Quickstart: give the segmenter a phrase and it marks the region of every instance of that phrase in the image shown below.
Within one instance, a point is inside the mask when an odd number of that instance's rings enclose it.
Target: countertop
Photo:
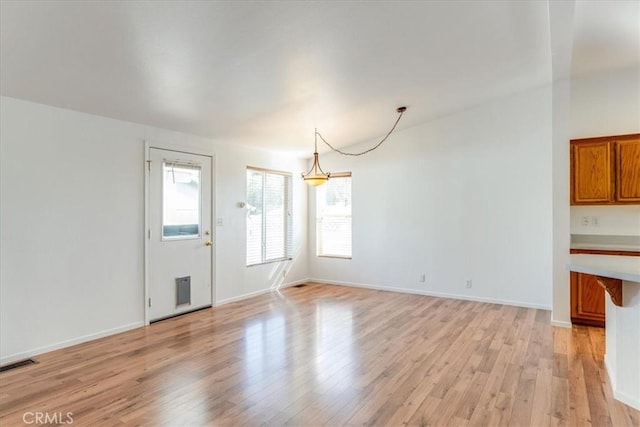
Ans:
[[[596,250],[609,251],[640,251],[640,236],[630,235],[588,235],[572,234],[570,249]]]
[[[614,251],[633,251],[637,252],[640,251],[640,246],[634,245],[612,244],[599,244],[595,243],[591,244],[587,243],[573,243],[570,245],[570,249],[585,250],[591,250]]]
[[[572,254],[570,257],[570,264],[566,265],[568,270],[577,272],[618,279],[640,283],[640,257],[634,256],[616,256],[583,254]]]

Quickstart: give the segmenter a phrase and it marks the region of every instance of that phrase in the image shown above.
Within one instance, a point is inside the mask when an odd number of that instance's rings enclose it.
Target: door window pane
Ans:
[[[201,166],[196,166],[165,162],[163,166],[163,239],[171,240],[189,238],[195,238],[200,236],[201,220]]]

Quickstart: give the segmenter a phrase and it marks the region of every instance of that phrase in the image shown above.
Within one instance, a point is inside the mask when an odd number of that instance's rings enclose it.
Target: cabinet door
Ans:
[[[605,291],[597,282],[595,276],[573,272],[571,275],[571,312],[572,322],[578,324],[585,324],[595,326],[604,326],[605,318]]]
[[[616,200],[622,202],[640,202],[640,138],[634,140],[618,141],[615,146],[616,160]]]
[[[602,142],[589,142],[572,144],[573,170],[572,169],[573,197],[572,202],[575,204],[583,204],[607,203],[613,200],[613,180],[611,148],[613,144],[609,141]]]

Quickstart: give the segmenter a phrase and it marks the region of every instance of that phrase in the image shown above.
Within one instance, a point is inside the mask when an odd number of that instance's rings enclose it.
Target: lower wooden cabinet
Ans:
[[[598,282],[595,276],[582,273],[570,272],[571,320],[573,324],[579,324],[591,326],[605,327],[605,305],[606,291]],[[585,254],[609,256],[640,256],[640,251],[634,250],[571,249],[570,254]],[[622,286],[622,280],[617,280]]]
[[[573,324],[578,324],[601,327],[605,327],[605,291],[598,283],[594,275],[572,272],[571,275],[571,319]]]

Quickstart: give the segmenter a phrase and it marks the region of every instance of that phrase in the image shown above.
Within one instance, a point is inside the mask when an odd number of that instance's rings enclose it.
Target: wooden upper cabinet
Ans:
[[[613,165],[612,158],[612,143],[607,141],[599,142],[577,143],[573,144],[573,200],[575,204],[584,203],[608,203],[612,200],[613,192],[612,169]]]
[[[640,134],[571,140],[571,205],[577,205],[640,204]]]
[[[623,202],[631,202],[640,203],[640,138],[623,141],[616,141],[615,150],[615,154],[616,160],[615,164],[616,170],[615,172],[616,200]]]

